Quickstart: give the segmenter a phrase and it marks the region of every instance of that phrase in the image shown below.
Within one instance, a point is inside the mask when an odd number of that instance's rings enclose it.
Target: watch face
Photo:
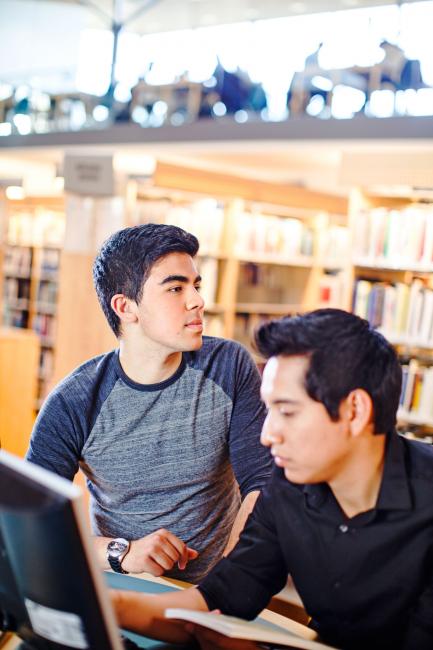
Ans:
[[[120,538],[112,540],[108,543],[107,547],[107,551],[111,558],[118,558],[128,550],[129,544],[127,540]]]

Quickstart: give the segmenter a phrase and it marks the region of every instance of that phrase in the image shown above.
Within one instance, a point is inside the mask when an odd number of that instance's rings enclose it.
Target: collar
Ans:
[[[413,505],[405,460],[404,447],[404,441],[394,430],[387,435],[384,469],[376,507],[379,510],[406,510],[411,509]]]
[[[404,454],[404,442],[394,430],[387,435],[385,451],[384,467],[380,489],[375,510],[406,510],[411,509],[413,504],[410,490]],[[315,509],[321,508],[326,502],[330,505],[334,498],[331,490],[326,482],[317,484],[305,484],[302,488],[309,506]]]

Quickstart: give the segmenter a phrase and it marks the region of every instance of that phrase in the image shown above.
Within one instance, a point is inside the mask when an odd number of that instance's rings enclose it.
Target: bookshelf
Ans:
[[[37,374],[37,410],[49,389],[53,366],[59,270],[64,231],[64,215],[62,202],[48,199],[21,201],[10,201],[6,203],[6,223],[3,250],[2,287],[2,323],[4,327],[30,329],[38,335],[40,348]]]
[[[263,201],[253,200],[251,194],[252,180],[246,192],[243,178],[237,195],[246,194],[248,198],[225,196],[225,182],[219,186],[212,173],[211,194],[204,194],[206,187],[205,177],[195,188],[191,178],[187,184],[187,190],[178,186],[178,174],[168,176],[162,175],[167,187],[148,183],[138,187],[133,214],[133,223],[159,222],[177,225],[195,234],[200,242],[198,266],[203,279],[202,291],[205,302],[205,333],[238,340],[251,349],[252,332],[258,324],[268,319],[314,308],[319,302],[323,306],[342,306],[347,301],[349,253],[349,233],[346,223],[347,203],[337,198],[327,212],[317,206],[322,204],[322,197],[318,200],[314,193],[305,192],[301,208],[297,199],[291,206],[290,190],[285,194],[285,204],[273,203],[272,187],[268,188],[270,196],[262,189]],[[276,198],[281,201],[281,195],[278,191]]]
[[[399,425],[405,430],[412,430],[419,434],[433,430],[433,210],[433,203],[427,199],[408,197],[378,196],[354,189],[350,202],[349,218],[353,241],[353,263],[351,269],[353,288],[352,310],[370,321],[397,349],[403,367],[403,385],[398,416]]]
[[[39,354],[39,343],[37,335],[30,330],[15,328],[0,328],[0,447],[10,452],[23,456],[27,449],[30,435],[33,425],[35,413],[35,402],[37,394],[37,373]]]

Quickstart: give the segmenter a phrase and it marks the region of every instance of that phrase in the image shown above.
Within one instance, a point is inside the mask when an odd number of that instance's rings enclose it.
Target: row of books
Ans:
[[[41,303],[48,303],[54,306],[57,300],[57,283],[49,281],[42,281],[38,283],[37,296],[37,301]]]
[[[44,273],[51,274],[55,274],[59,271],[60,257],[60,249],[52,248],[42,248],[39,253],[40,254],[39,261],[39,269],[42,276]]]
[[[433,423],[433,366],[422,366],[417,359],[411,359],[408,364],[403,364],[402,368],[403,374],[402,393],[401,391],[400,404],[401,412],[412,416],[416,416],[419,422]]]
[[[262,324],[270,320],[273,317],[262,314],[237,314],[235,319],[234,334],[234,339],[240,342],[247,347],[251,349],[255,330]]]
[[[142,201],[138,203],[136,219],[138,223],[164,223],[177,226],[193,234],[198,238],[200,245],[200,254],[204,255],[209,254],[217,255],[221,249],[221,244],[224,222],[224,208],[216,199],[206,198],[186,203],[174,204],[166,199]]]
[[[53,371],[54,359],[53,349],[41,348],[40,354],[39,371],[39,375],[41,380],[45,380],[51,377]]]
[[[349,229],[345,226],[331,224],[319,230],[317,242],[317,256],[320,264],[326,267],[330,267],[334,266],[339,268],[349,263],[351,252],[351,247]]]
[[[29,318],[29,314],[28,310],[18,309],[13,308],[5,303],[3,310],[2,325],[6,327],[13,327],[24,328],[28,327]]]
[[[316,306],[318,308],[344,308],[344,303],[347,283],[347,279],[343,272],[325,272],[320,276],[318,287],[318,294]]]
[[[33,211],[19,211],[9,216],[7,239],[10,244],[30,247],[33,246],[39,247],[48,246],[60,247],[63,245],[65,229],[65,215],[61,212],[40,208]]]
[[[280,304],[282,309],[285,304],[297,304],[301,302],[306,282],[306,274],[308,270],[304,268],[293,268],[282,266],[265,265],[253,263],[241,263],[240,268],[237,295],[237,303],[270,303],[275,305]]]
[[[312,257],[314,250],[314,232],[309,226],[299,219],[278,217],[264,214],[255,214],[244,212],[236,216],[236,228],[235,253],[240,256],[246,256],[253,253],[274,255],[289,261],[298,257]]]
[[[15,246],[7,246],[5,250],[4,263],[4,275],[11,276],[30,277],[31,271],[33,250],[29,247]]]
[[[16,302],[14,301],[24,300],[28,301],[30,297],[30,283],[29,279],[12,277],[5,277],[3,285],[3,294],[5,302],[11,301]]]
[[[433,209],[430,205],[416,204],[400,210],[381,208],[377,208],[359,213],[354,220],[353,251],[355,261],[360,264],[364,263],[379,266],[388,266],[398,268],[433,269]]]
[[[32,321],[32,328],[37,334],[44,339],[54,340],[56,320],[52,315],[48,314],[36,314]]]
[[[410,285],[401,282],[393,283],[378,282],[367,280],[358,280],[355,285],[354,292],[353,309],[354,313],[368,320],[372,326],[378,328],[393,342],[429,347],[433,347],[433,290],[428,287],[423,280],[416,277]]]

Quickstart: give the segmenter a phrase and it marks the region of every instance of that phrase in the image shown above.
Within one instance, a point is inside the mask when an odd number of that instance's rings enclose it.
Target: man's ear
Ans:
[[[128,298],[123,294],[115,294],[111,299],[110,305],[113,310],[123,324],[133,323],[137,321],[137,304],[132,300]]]
[[[352,436],[357,436],[364,432],[368,428],[373,427],[373,417],[374,413],[372,400],[370,396],[364,389],[359,388],[350,392],[345,401],[346,402],[347,412],[349,419],[349,425],[351,430]]]

